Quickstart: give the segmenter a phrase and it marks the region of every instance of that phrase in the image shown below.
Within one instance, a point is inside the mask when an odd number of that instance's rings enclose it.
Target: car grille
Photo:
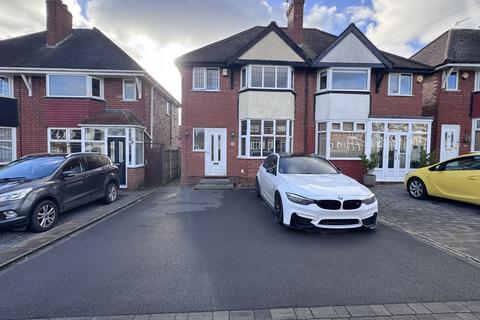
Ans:
[[[355,219],[324,219],[319,222],[319,225],[352,225],[359,224],[359,220]]]
[[[346,210],[354,210],[360,208],[361,204],[362,206],[362,201],[360,200],[347,200],[343,202],[343,209]]]
[[[327,210],[339,210],[341,207],[341,202],[337,200],[320,200],[315,203],[321,208]]]

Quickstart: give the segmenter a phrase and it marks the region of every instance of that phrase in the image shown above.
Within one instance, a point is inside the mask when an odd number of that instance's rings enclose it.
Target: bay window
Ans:
[[[366,91],[370,90],[370,69],[352,68],[331,68],[331,69],[319,71],[317,75],[317,91],[331,90],[334,91]]]
[[[6,164],[16,159],[16,129],[12,128],[0,127],[0,164]]]
[[[241,88],[252,88],[275,89],[292,89],[292,69],[287,66],[270,66],[254,65],[250,65],[243,68],[241,72]]]
[[[471,151],[479,151],[480,153],[480,119],[476,119],[472,122],[474,123],[473,128],[473,139],[472,144],[473,150]]]
[[[142,129],[135,129],[135,165],[143,165],[144,163],[144,130]]]
[[[102,154],[106,154],[105,145],[105,131],[104,129],[96,128],[85,128],[85,152],[94,152]]]
[[[292,139],[293,121],[289,120],[255,120],[240,120],[240,134],[239,153],[241,157],[264,158],[275,152],[286,152],[291,153],[292,147]]]
[[[48,137],[49,141],[48,148],[49,153],[68,153],[66,154],[74,153],[82,151],[82,132],[81,128],[48,128]]]
[[[220,72],[219,68],[193,67],[193,90],[216,91],[220,90],[219,84],[220,82]]]
[[[103,82],[101,79],[85,75],[47,75],[47,96],[52,97],[89,97],[103,99]]]
[[[389,75],[389,79],[388,94],[391,95],[412,95],[412,74],[407,74],[409,73],[404,74],[396,73],[390,73]]]
[[[317,154],[334,159],[358,159],[365,151],[365,128],[366,126],[364,122],[322,122],[317,124]]]
[[[12,89],[11,78],[7,77],[0,76],[0,97],[12,97]]]

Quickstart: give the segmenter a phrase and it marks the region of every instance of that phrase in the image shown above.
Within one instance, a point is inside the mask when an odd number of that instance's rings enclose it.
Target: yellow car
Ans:
[[[416,170],[411,172],[406,175],[404,182],[406,188],[412,197],[416,199],[423,199],[429,196],[441,197],[464,202],[480,205],[480,153],[475,153],[462,156],[427,167]]]

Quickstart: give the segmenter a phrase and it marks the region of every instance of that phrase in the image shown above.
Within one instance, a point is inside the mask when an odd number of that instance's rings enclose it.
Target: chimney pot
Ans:
[[[303,26],[304,14],[304,10],[305,0],[291,0],[289,6],[287,10],[287,14],[288,22],[287,32],[294,42],[295,42],[299,45],[302,45],[304,41],[304,33]]]
[[[54,46],[62,41],[72,33],[72,14],[68,10],[67,5],[63,4],[62,0],[46,0],[47,20],[47,46]]]

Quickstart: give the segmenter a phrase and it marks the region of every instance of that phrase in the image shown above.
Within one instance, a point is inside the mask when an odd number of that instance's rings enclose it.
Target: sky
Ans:
[[[181,94],[180,75],[174,64],[174,59],[178,56],[256,25],[266,25],[274,20],[281,26],[286,26],[285,4],[283,0],[63,0],[74,16],[74,28],[98,28],[128,53],[162,85],[180,100]],[[304,27],[314,27],[338,35],[352,22],[356,24],[376,46],[383,50],[408,57],[432,40],[450,28],[480,28],[480,0],[306,0]],[[0,40],[21,35],[45,30],[45,0],[0,0]]]

